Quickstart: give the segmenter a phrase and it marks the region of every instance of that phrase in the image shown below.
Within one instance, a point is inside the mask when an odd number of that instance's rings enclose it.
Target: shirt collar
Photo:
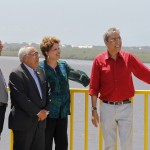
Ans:
[[[105,55],[105,60],[111,58],[110,53],[109,55],[108,49]],[[122,54],[120,50],[118,53],[118,56],[116,57],[121,57],[122,59]]]
[[[34,72],[33,69],[28,66],[24,63],[23,63],[30,73],[31,74],[35,73]]]

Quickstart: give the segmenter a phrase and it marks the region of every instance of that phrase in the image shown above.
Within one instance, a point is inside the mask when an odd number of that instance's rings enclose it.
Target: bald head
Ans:
[[[20,61],[24,63],[28,66],[33,69],[37,67],[39,62],[39,54],[36,48],[28,46],[20,48],[19,53],[18,51],[18,55],[20,59]]]

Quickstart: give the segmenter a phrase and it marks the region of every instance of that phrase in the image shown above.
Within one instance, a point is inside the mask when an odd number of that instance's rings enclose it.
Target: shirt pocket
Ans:
[[[110,66],[106,66],[108,67],[102,67],[101,71],[101,75],[102,81],[107,80],[112,80],[113,78],[112,72]]]

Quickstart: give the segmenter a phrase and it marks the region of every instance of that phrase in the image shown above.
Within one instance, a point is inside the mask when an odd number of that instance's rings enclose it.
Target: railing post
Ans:
[[[86,91],[85,94],[85,130],[84,128],[85,132],[84,130],[85,134],[84,145],[84,149],[87,150],[88,150],[88,114],[89,106],[88,95],[88,91]]]
[[[10,132],[10,150],[13,150],[13,133],[11,129]]]
[[[70,122],[70,150],[74,150],[74,92],[73,91],[69,92],[71,93],[71,105],[70,110],[71,108]]]
[[[148,94],[145,94],[144,101],[144,150],[148,150]]]
[[[103,148],[103,140],[102,129],[103,128],[99,127],[99,150],[102,150]]]
[[[99,126],[99,150],[102,150],[103,148],[103,140],[102,129],[100,125]],[[100,99],[100,104],[101,106],[102,102]]]
[[[131,100],[131,104],[134,105],[134,97],[131,97],[130,100]],[[134,127],[132,127],[132,140],[133,142],[134,132]],[[134,107],[132,108],[134,109]],[[135,110],[133,110],[133,111],[134,111]],[[132,119],[133,121],[133,118]]]

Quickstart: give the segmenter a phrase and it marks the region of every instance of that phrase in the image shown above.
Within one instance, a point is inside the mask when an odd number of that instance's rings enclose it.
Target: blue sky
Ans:
[[[123,46],[150,46],[150,22],[149,18],[150,12],[150,0],[85,0],[0,0],[0,39],[5,42],[30,42],[34,42],[39,43],[44,36],[55,36],[60,39],[62,44],[79,45],[104,45],[103,38],[103,33],[110,27],[116,27],[120,29],[121,34],[123,41]]]

